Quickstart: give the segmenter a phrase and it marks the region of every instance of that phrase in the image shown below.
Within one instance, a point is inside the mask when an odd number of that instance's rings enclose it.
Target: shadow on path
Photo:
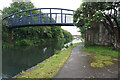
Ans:
[[[55,77],[56,78],[118,78],[118,64],[113,65],[108,67],[105,67],[101,69],[102,68],[93,68],[90,66],[91,58],[86,55],[88,53],[82,50],[82,48],[83,44],[82,44],[80,45],[79,45],[73,48],[70,58],[69,58],[61,70],[59,71]]]

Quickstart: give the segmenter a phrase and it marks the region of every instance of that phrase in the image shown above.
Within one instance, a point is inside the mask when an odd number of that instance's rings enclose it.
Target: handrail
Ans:
[[[9,23],[9,27],[11,28],[20,27],[33,26],[37,26],[35,25],[40,26],[49,26],[47,25],[52,26],[54,25],[59,26],[72,26],[76,23],[73,22],[73,16],[74,10],[59,8],[36,8],[34,9],[23,10],[10,15],[2,19],[3,20],[5,20],[6,18],[8,25]],[[48,11],[46,12],[41,12],[46,9]],[[39,12],[34,12],[34,11],[38,11]],[[56,10],[58,11],[60,12],[56,12]],[[47,16],[44,16],[45,15]]]
[[[12,14],[2,19],[3,20],[11,16],[18,14],[18,13],[30,11],[43,9],[55,9],[60,10],[73,11],[74,13],[74,10],[67,9],[59,8],[37,8],[33,9],[23,10]]]

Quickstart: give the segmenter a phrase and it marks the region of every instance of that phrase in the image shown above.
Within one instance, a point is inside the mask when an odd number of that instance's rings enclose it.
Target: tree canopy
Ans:
[[[5,17],[16,12],[18,12],[22,10],[31,9],[35,8],[36,7],[32,4],[34,3],[28,2],[15,2],[11,4],[10,7],[5,7],[2,11],[3,17]]]
[[[95,27],[95,25],[93,24],[102,23],[104,26],[113,37],[114,41],[113,43],[115,46],[116,47],[120,46],[120,45],[117,45],[118,41],[119,43],[120,37],[120,26],[119,22],[120,18],[120,2],[85,2],[75,11],[74,16],[74,22],[77,22],[77,27],[79,27],[83,37],[84,37],[85,31],[93,27]],[[118,25],[116,27],[116,28],[115,30],[114,24]],[[115,33],[118,32],[118,34]]]
[[[13,30],[14,32],[14,38],[13,40],[15,45],[26,44],[27,42],[29,46],[29,44],[34,44],[43,42],[47,42],[44,40],[49,39],[54,39],[59,40],[63,39],[65,42],[66,43],[72,41],[73,38],[71,34],[65,30],[64,30],[59,26],[35,26],[33,27],[17,28]],[[20,1],[18,2],[14,2],[9,6],[11,7],[7,7],[2,10],[2,17],[5,17],[16,12],[18,12],[22,10],[32,9],[36,7],[32,4],[34,3],[28,2],[24,2]],[[10,38],[11,30],[7,28],[10,26],[6,24],[8,23],[4,21],[2,23],[3,28],[2,33],[3,31],[2,37],[3,35],[3,46],[7,45],[8,44],[9,44],[11,39]],[[37,11],[33,11],[33,15],[34,13],[36,14],[39,12]],[[23,15],[31,14],[29,13],[30,12],[26,13]],[[18,15],[18,17],[21,17],[21,15]],[[44,17],[42,20],[44,21]]]

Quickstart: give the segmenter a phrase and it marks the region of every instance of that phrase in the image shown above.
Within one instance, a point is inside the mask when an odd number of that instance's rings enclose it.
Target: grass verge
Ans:
[[[90,47],[85,47],[81,48],[85,51],[90,52],[92,53],[86,54],[87,55],[93,58],[93,63],[92,61],[90,65],[92,66],[90,67],[94,67],[103,68],[105,66],[109,66],[114,64],[114,63],[118,61],[118,59],[120,52],[116,51],[114,51],[113,52],[112,47],[108,47],[98,46],[88,46]]]
[[[46,60],[44,63],[38,64],[40,66],[35,69],[29,72],[22,71],[20,74],[25,76],[19,77],[16,78],[53,78],[56,74],[61,68],[67,60],[69,57],[71,53],[73,47],[74,47],[80,44],[81,43],[77,43],[67,49],[62,51],[57,54],[56,54],[53,56],[51,57],[53,58],[47,59]]]

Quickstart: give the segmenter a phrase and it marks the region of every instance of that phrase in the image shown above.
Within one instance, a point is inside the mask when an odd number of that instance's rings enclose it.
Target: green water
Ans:
[[[62,41],[49,41],[51,42],[47,42],[46,44],[40,44],[39,46],[35,47],[26,47],[24,46],[11,48],[3,49],[2,52],[3,50],[2,54],[3,52],[2,57],[2,69],[3,77],[12,77],[16,75],[21,72],[21,71],[26,70],[39,63],[52,56],[56,50],[61,50],[64,44],[64,42]]]

